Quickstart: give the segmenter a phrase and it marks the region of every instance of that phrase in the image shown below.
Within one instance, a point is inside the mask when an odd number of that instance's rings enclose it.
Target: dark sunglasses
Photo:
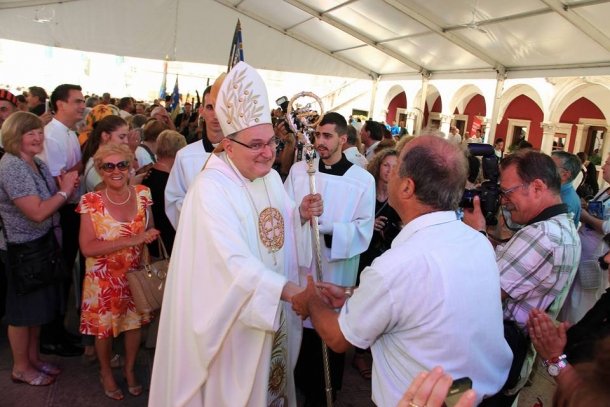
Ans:
[[[129,170],[130,166],[130,162],[126,160],[125,161],[121,161],[117,163],[106,162],[101,164],[100,167],[103,171],[109,173],[113,172],[116,168],[120,171],[125,171]]]

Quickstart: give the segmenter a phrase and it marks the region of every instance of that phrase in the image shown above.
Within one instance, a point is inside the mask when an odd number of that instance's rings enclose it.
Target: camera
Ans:
[[[496,215],[500,204],[499,175],[499,164],[497,156],[495,154],[493,146],[488,144],[476,143],[468,143],[469,154],[474,157],[481,157],[481,163],[484,179],[485,179],[478,188],[465,190],[460,203],[460,208],[473,208],[473,200],[475,196],[479,196],[481,210],[486,220],[486,224],[491,226],[497,225],[498,221]]]
[[[278,123],[283,121],[285,130],[288,133],[292,133],[292,131],[286,120],[286,115],[289,102],[288,98],[285,96],[283,96],[277,99],[276,98],[276,102],[277,106],[281,108],[283,115],[280,117],[274,119],[276,120],[272,120],[274,126]]]

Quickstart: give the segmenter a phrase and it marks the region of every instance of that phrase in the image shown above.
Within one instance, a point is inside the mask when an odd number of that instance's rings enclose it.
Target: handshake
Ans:
[[[307,286],[301,291],[293,296],[291,300],[292,304],[292,308],[303,320],[309,317],[311,314],[324,309],[341,308],[347,299],[351,294],[351,287],[347,288],[330,283],[318,282],[314,282],[313,277],[310,275],[307,276]]]

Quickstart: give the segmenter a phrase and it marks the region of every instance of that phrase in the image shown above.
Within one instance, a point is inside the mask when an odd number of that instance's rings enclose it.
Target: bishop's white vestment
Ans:
[[[286,405],[296,406],[292,371],[296,363],[300,344],[301,322],[289,305],[280,300],[282,290],[287,281],[298,283],[298,264],[295,239],[297,234],[307,235],[308,223],[301,227],[298,209],[286,194],[278,174],[273,170],[267,175],[252,182],[242,177],[223,153],[212,156],[187,193],[184,203],[172,254],[162,310],[151,383],[149,407],[206,406],[266,406],[272,342],[280,323],[282,310],[288,327],[288,399]],[[281,249],[272,254],[262,243],[262,239],[278,239],[278,219],[264,219],[264,237],[259,236],[259,214],[270,206],[280,211],[284,224],[284,240]],[[310,261],[311,253],[300,260]]]

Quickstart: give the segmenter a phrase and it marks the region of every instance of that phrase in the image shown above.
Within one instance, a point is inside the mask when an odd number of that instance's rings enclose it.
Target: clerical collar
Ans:
[[[215,147],[209,140],[207,136],[207,129],[204,127],[202,131],[202,139],[201,139],[203,147],[206,152],[211,152],[213,151]]]
[[[332,175],[340,176],[344,175],[353,164],[346,158],[343,153],[341,159],[336,163],[330,166],[323,163],[322,159],[319,160],[319,166],[318,170],[322,173],[326,173]]]
[[[569,212],[566,204],[560,203],[562,204],[557,204],[549,207],[545,209],[527,223],[528,226],[538,222],[544,221],[549,219],[557,215]]]

